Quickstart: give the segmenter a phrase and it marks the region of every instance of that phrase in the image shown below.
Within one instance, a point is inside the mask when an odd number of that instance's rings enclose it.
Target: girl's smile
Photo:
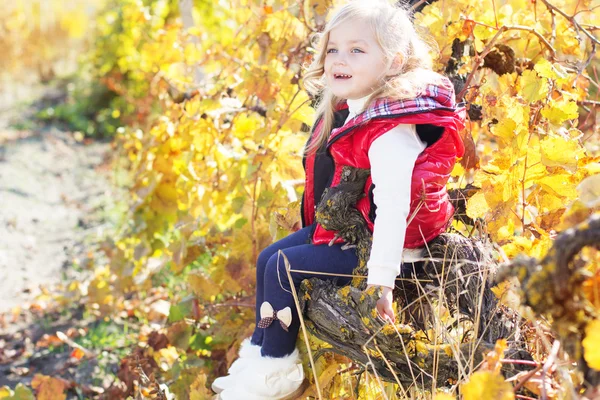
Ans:
[[[387,68],[385,56],[377,42],[372,29],[367,22],[361,19],[343,22],[331,30],[327,46],[324,66],[326,82],[336,96],[347,99],[357,99],[368,95],[381,85],[381,79],[385,74]]]

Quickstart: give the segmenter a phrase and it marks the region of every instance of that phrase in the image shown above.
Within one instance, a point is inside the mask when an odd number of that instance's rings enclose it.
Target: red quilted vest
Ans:
[[[448,80],[445,85],[439,86],[429,85],[421,96],[410,100],[393,101],[381,98],[372,104],[362,113],[340,128],[333,129],[328,139],[326,148],[333,159],[333,176],[328,187],[334,187],[339,183],[342,167],[347,165],[359,168],[371,168],[367,153],[374,140],[399,124],[427,124],[444,128],[441,136],[418,156],[411,179],[411,202],[404,248],[419,248],[445,231],[452,217],[454,210],[448,199],[446,184],[457,157],[463,157],[464,147],[458,131],[464,128],[465,111],[464,107],[456,107],[454,101],[454,92],[451,84]],[[302,211],[303,227],[314,223],[315,213],[315,174],[324,173],[315,169],[315,154],[305,155],[305,190],[302,203]],[[372,233],[374,223],[373,202],[371,196],[372,182],[369,176],[364,188],[365,196],[358,201],[356,207],[364,217]],[[312,238],[313,244],[328,244],[333,238],[336,231],[328,231],[317,223]],[[309,141],[313,140],[322,123],[318,121]],[[342,110],[348,107],[344,101],[337,110]],[[344,239],[338,238],[336,243],[342,243]]]

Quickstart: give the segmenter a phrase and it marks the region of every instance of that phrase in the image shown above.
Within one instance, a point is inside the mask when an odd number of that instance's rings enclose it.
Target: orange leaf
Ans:
[[[583,282],[582,287],[585,296],[595,307],[600,309],[600,271],[596,271],[596,273],[590,278]]]
[[[36,374],[32,380],[31,385],[36,392],[37,396],[36,397],[37,400],[65,400],[66,396],[65,391],[69,384],[64,380],[40,374]]]
[[[64,344],[64,342],[57,336],[56,335],[52,335],[44,334],[36,343],[36,347],[41,348],[45,348],[51,346],[60,346]]]
[[[475,26],[475,22],[472,20],[466,19],[463,24],[462,31],[465,36],[470,36],[472,33]]]
[[[71,352],[70,357],[77,359],[78,360],[80,360],[85,354],[85,353],[82,349],[78,348],[76,348]]]
[[[507,343],[506,339],[500,339],[496,341],[494,350],[489,352],[485,357],[485,362],[481,369],[483,370],[487,369],[488,371],[492,371],[496,373],[499,373],[501,366],[501,362],[500,362],[507,347]]]

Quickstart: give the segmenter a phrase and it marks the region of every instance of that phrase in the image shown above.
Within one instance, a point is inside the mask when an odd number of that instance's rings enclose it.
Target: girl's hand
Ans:
[[[395,315],[392,308],[393,298],[393,292],[391,288],[385,286],[381,286],[382,290],[381,298],[377,302],[377,309],[380,316],[385,320],[392,323],[395,323]],[[367,288],[373,287],[376,285],[368,285]]]

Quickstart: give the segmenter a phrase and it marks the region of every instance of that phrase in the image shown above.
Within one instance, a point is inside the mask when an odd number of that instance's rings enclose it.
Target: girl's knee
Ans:
[[[257,258],[256,269],[257,267],[257,280],[260,279],[262,280],[262,277],[264,277],[265,272],[269,259],[272,255],[271,251],[266,251],[269,249],[266,249],[261,252],[260,252],[258,257]]]
[[[277,282],[281,282],[286,289],[289,288],[289,284],[288,275],[284,259],[278,252],[271,256],[266,264],[265,275],[270,281]]]
[[[257,258],[257,266],[263,266],[263,270],[266,265],[269,259],[272,254],[269,250],[270,249],[266,248],[260,252]]]

